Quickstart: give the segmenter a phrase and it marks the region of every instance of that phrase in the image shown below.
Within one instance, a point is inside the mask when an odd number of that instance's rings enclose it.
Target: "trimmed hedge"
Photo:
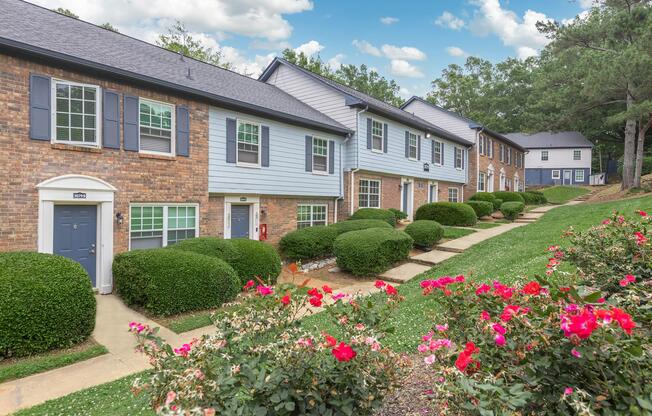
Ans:
[[[391,211],[394,215],[396,219],[396,220],[400,220],[407,219],[408,215],[404,212],[398,209],[394,208],[389,208],[388,211]]]
[[[216,307],[235,298],[241,287],[236,273],[226,262],[215,257],[182,250],[158,249],[148,249],[146,250],[135,250],[119,254],[114,258],[113,273],[116,291],[128,305],[137,305],[156,315],[170,315],[190,311]]]
[[[488,201],[467,201],[466,204],[470,206],[475,212],[478,218],[491,215],[493,213],[494,209],[493,203]]]
[[[507,220],[512,220],[512,221],[519,217],[519,213],[523,212],[525,205],[521,202],[512,201],[504,202],[501,206],[501,211]]]
[[[281,260],[279,254],[272,245],[259,241],[247,239],[232,239],[231,242],[241,254],[238,257],[229,263],[239,276],[242,284],[245,284],[247,281],[258,277],[269,284],[275,284],[281,271]]]
[[[518,192],[524,198],[526,205],[533,205],[546,204],[548,200],[542,192],[534,191]]]
[[[492,203],[494,211],[498,210],[500,207],[500,205],[497,205],[496,202],[497,198],[491,193],[485,192],[478,192],[470,197],[468,201],[483,201]]]
[[[442,238],[444,234],[444,229],[438,222],[429,220],[420,220],[410,223],[412,224],[407,225],[404,231],[414,239],[414,245],[425,248],[430,248]]]
[[[423,205],[416,210],[415,220],[431,220],[436,221],[443,225],[456,226],[470,226],[476,224],[477,218],[475,211],[470,206],[463,203],[445,202],[437,202]]]
[[[398,230],[383,228],[372,228],[370,229],[348,232],[339,236],[334,242],[334,252],[337,257],[337,265],[343,269],[348,270],[355,276],[366,276],[375,275],[384,271],[395,262],[407,259],[414,240],[406,233]]]
[[[372,228],[387,228],[389,229],[394,228],[385,221],[376,219],[370,219],[368,220],[348,220],[336,223],[329,225],[329,227],[336,229],[339,235],[347,232],[360,230]]]
[[[507,191],[496,191],[498,192],[493,192],[494,196],[498,199],[500,199],[504,202],[518,202],[525,203],[525,201],[521,195],[517,192]]]
[[[396,218],[393,212],[389,210],[372,208],[363,208],[356,211],[349,219],[355,220],[370,219],[377,219],[385,221],[390,225],[394,227],[396,223]]]
[[[501,199],[496,198],[494,202],[494,211],[499,211],[504,201]]]
[[[96,302],[89,276],[80,264],[65,257],[49,254],[29,252],[0,253],[0,357],[4,358],[24,356],[59,348],[69,347],[85,340],[92,332],[95,326]]]
[[[241,254],[239,252],[235,247],[230,240],[214,237],[200,237],[183,240],[167,247],[171,249],[189,251],[196,253],[219,258],[230,264],[235,259]]]

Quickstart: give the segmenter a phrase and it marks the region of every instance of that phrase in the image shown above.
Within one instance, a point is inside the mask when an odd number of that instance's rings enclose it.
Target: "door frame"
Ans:
[[[427,198],[428,203],[433,202],[438,202],[438,200],[439,186],[437,181],[429,181],[428,183]],[[435,192],[434,199],[433,201],[431,187],[435,186]]]
[[[224,239],[231,239],[231,209],[232,205],[248,205],[250,210],[249,212],[250,216],[249,235],[251,240],[259,240],[259,226],[260,198],[256,196],[249,196],[244,195],[240,196],[224,196]]]
[[[573,172],[572,170],[564,169],[562,172],[562,185],[567,185],[566,182],[566,173],[568,172],[569,177],[568,178],[568,185],[572,185],[573,183]]]
[[[407,219],[411,222],[413,218],[414,198],[414,189],[415,181],[411,178],[401,178],[400,210],[407,214]],[[408,184],[410,192],[407,198],[408,206],[404,208],[404,199],[405,185]]]
[[[96,277],[96,289],[102,294],[112,293],[113,231],[114,194],[118,190],[108,183],[100,179],[84,175],[64,175],[41,182],[36,186],[39,193],[38,220],[38,252],[53,254],[54,238],[54,205],[93,205],[97,207]]]

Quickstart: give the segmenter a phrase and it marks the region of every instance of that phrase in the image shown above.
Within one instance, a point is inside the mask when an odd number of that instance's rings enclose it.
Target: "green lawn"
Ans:
[[[176,316],[165,320],[165,322],[159,322],[163,325],[176,333],[181,333],[203,327],[208,326],[213,324],[210,317],[215,311],[213,310],[205,310]]]
[[[3,382],[28,376],[68,365],[104,354],[108,352],[104,346],[98,344],[93,341],[88,341],[81,345],[63,350],[55,351],[31,357],[18,358],[0,362],[0,382]]]
[[[565,186],[553,186],[555,187],[546,188],[542,190],[549,203],[554,204],[562,204],[567,202],[573,199],[588,193],[591,191],[581,187]]]
[[[397,331],[383,342],[397,351],[413,352],[422,334],[428,331],[440,311],[430,297],[422,297],[419,282],[424,279],[445,275],[465,274],[469,278],[488,281],[498,279],[507,282],[528,279],[535,274],[543,271],[548,260],[546,249],[549,245],[563,243],[559,236],[571,224],[577,229],[584,229],[598,223],[615,209],[631,215],[638,209],[652,211],[652,195],[642,198],[598,204],[584,204],[553,209],[537,222],[520,227],[481,243],[433,268],[429,271],[400,286],[400,292],[407,298],[399,307],[393,320]],[[70,395],[18,413],[18,416],[47,414],[52,415],[152,415],[146,408],[146,398],[133,396],[129,390],[133,376],[75,393]],[[337,328],[326,325],[324,314],[317,314],[304,319],[303,325],[320,331],[325,330],[335,333]]]
[[[442,238],[447,240],[459,238],[473,233],[476,231],[471,229],[465,228],[461,228],[449,226],[444,226],[444,234]]]

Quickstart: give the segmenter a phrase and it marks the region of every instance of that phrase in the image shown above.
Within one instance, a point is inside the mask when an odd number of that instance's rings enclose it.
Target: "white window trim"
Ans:
[[[172,156],[172,157],[176,156],[176,106],[170,103],[152,99],[143,97],[138,97],[138,148],[139,153],[155,155]],[[141,150],[140,147],[141,143],[140,136],[140,105],[141,101],[145,101],[164,105],[171,106],[171,135],[170,152],[162,152],[147,150]]]
[[[361,178],[359,179],[358,180],[358,208],[371,208],[380,209],[382,205],[382,181],[378,179],[371,179]],[[360,181],[364,181],[363,180],[370,182],[378,182],[378,206],[376,207],[369,206],[365,207],[360,206],[360,195],[362,194],[360,191]],[[369,193],[368,193],[365,195],[373,195]]]
[[[585,176],[584,171],[583,169],[575,169],[574,172],[574,182],[579,183],[581,182],[582,184],[585,180]],[[578,173],[581,173],[581,179],[578,179]]]
[[[433,147],[437,142],[439,145],[439,160],[432,162],[437,166],[443,166],[442,159],[444,158],[443,151],[443,142],[438,140],[433,140]]]
[[[479,172],[478,177],[478,182],[477,184],[478,192],[486,192],[487,190],[487,179],[488,175],[484,172]],[[485,178],[484,179],[482,182],[483,186],[481,187],[484,189],[480,189],[481,178]]]
[[[54,144],[64,144],[68,145],[95,148],[101,148],[102,138],[102,116],[103,90],[99,85],[76,82],[63,79],[53,78],[51,81],[51,113],[50,117],[51,133],[50,141]],[[56,139],[56,83],[65,83],[72,86],[93,87],[97,89],[96,98],[96,143],[82,143]]]
[[[312,144],[312,173],[318,175],[329,175],[330,170],[330,147],[329,140],[323,137],[313,135]],[[324,171],[316,170],[314,169],[315,163],[314,164],[315,152],[314,154],[315,139],[322,140],[326,142],[326,168]]]
[[[574,149],[573,152],[573,160],[575,161],[579,161],[583,159],[581,159],[582,153],[581,149]],[[579,155],[576,159],[575,156],[577,154]]]
[[[256,122],[245,119],[237,119],[236,124],[236,166],[252,168],[261,168],[262,146],[262,127],[261,123]],[[241,124],[249,124],[253,125],[258,126],[258,159],[257,163],[239,162],[239,128]]]
[[[551,173],[551,179],[557,179],[557,180],[561,179],[561,170],[552,170]]]
[[[168,243],[168,207],[194,207],[196,215],[195,218],[195,238],[200,236],[199,226],[200,212],[198,203],[139,203],[135,202],[129,204],[129,209],[128,220],[129,224],[128,245],[128,250],[131,251],[131,210],[133,206],[144,207],[163,207],[163,226],[162,247],[167,247]]]
[[[224,222],[223,235],[224,239],[231,239],[231,209],[233,205],[249,205],[250,215],[249,239],[256,240],[260,240],[260,197],[256,196],[236,195],[234,196],[224,196]]]
[[[310,223],[309,227],[313,227],[314,226],[313,209],[315,207],[324,207],[325,209],[325,224],[323,225],[328,225],[328,204],[311,204],[308,203],[304,204],[297,204],[297,210],[301,207],[310,207]],[[297,220],[297,229],[299,229],[298,226],[300,221]],[[304,222],[306,221],[302,221],[300,222]]]
[[[460,202],[460,192],[459,188],[455,187],[449,187],[448,190],[448,202]],[[456,194],[455,197],[455,201],[451,201],[451,191],[452,191],[454,190]]]
[[[419,153],[419,145],[418,134],[414,133],[410,131],[406,131],[408,132],[408,160],[414,161],[418,161]],[[414,136],[415,140],[415,145],[413,146],[412,147],[411,140],[412,136]],[[412,148],[414,148],[415,152],[415,157],[410,156]]]
[[[540,157],[541,161],[548,161],[549,159],[549,151],[545,150],[542,150],[541,153]],[[544,153],[545,155],[545,160],[544,157]]]
[[[429,183],[428,181],[428,188],[427,193],[428,191],[427,200],[429,202],[438,202],[438,193],[439,189],[438,182],[434,181],[430,181]],[[432,194],[432,189],[433,185],[435,188],[434,200],[433,201]]]
[[[385,149],[384,150],[385,145],[384,140],[384,126],[383,122],[373,118],[371,118],[371,133],[370,131],[371,137],[371,148],[372,152],[379,153],[384,153]],[[374,141],[373,126],[374,122],[380,123],[381,127],[381,131],[380,142],[381,145],[379,149],[374,148]],[[377,137],[379,136],[374,136]]]
[[[456,170],[461,171],[463,170],[464,166],[464,157],[463,153],[464,149],[456,147],[454,147],[454,165]],[[460,158],[460,167],[457,167],[457,153],[459,150]]]

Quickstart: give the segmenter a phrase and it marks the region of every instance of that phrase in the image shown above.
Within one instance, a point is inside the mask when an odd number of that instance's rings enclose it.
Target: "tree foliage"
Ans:
[[[227,69],[231,69],[231,64],[223,60],[222,52],[207,46],[200,40],[193,37],[182,22],[178,21],[168,29],[168,34],[161,34],[156,41],[157,45],[167,49],[201,61]]]
[[[56,12],[63,15],[74,18],[75,19],[79,19],[79,16],[71,11],[71,10],[60,7],[52,10],[54,10]]]
[[[100,25],[100,27],[114,32],[119,33],[119,30],[109,22],[107,22],[105,23]]]

